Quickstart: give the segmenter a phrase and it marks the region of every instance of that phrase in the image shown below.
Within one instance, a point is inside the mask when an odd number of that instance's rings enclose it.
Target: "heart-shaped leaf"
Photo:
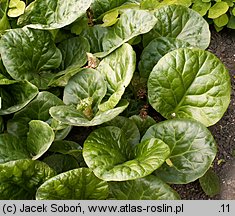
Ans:
[[[131,180],[144,177],[150,174],[155,170],[161,166],[169,155],[169,147],[162,141],[158,139],[150,139],[143,142],[135,146],[134,150],[132,150],[132,146],[126,141],[125,135],[120,128],[115,127],[111,126],[107,126],[96,130],[89,135],[84,144],[83,152],[83,156],[85,161],[88,166],[94,173],[98,178],[103,179],[107,181],[120,181]]]
[[[213,54],[203,50],[197,49],[182,48],[173,51],[165,55],[157,64],[153,69],[148,80],[148,96],[150,104],[162,115],[168,119],[173,117],[180,118],[193,118],[201,122],[207,126],[213,125],[221,119],[229,104],[231,87],[229,74],[227,70],[220,60]]]
[[[68,171],[69,172],[62,173],[52,178],[44,183],[40,187],[37,191],[36,198],[38,200],[77,200],[99,200],[106,199],[108,195],[108,186],[107,182],[101,180],[96,177],[92,172],[92,171],[86,168],[79,168],[81,169],[76,169]]]
[[[146,133],[142,139],[142,142],[151,138],[156,138],[161,140],[169,146],[171,151],[170,156],[164,165],[155,171],[156,176],[160,177],[163,181],[174,184],[186,184],[190,182],[194,181],[204,175],[205,173],[210,167],[216,155],[217,149],[216,144],[212,135],[208,129],[202,124],[193,120],[187,120],[182,119],[180,120],[170,120],[158,123],[149,128]]]

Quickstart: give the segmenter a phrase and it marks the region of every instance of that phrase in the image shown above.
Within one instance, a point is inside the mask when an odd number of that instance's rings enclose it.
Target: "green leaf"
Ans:
[[[89,118],[95,114],[98,108],[98,106],[105,95],[107,90],[106,84],[102,75],[97,71],[93,69],[89,68],[86,69],[84,69],[70,79],[64,90],[64,93],[63,100],[66,105],[74,105],[78,111],[80,111],[86,116]]]
[[[130,9],[131,10],[126,10],[120,17],[118,22],[113,26],[108,29],[108,31],[103,38],[102,44],[103,52],[94,54],[98,57],[105,57],[126,42],[127,42],[131,39],[141,34],[143,34],[149,32],[154,26],[156,22],[156,21],[153,15],[149,12],[144,10]]]
[[[208,18],[214,19],[219,17],[224,14],[228,11],[229,7],[227,3],[223,1],[219,2],[216,2],[209,10],[208,14]]]
[[[24,107],[38,94],[38,90],[36,86],[27,81],[19,81],[7,80],[9,79],[2,77],[4,76],[0,76],[0,115],[5,115],[10,114],[16,112],[20,110]]]
[[[122,181],[131,180],[144,177],[150,174],[155,170],[161,166],[169,155],[169,147],[165,143],[158,139],[151,139],[147,140],[137,145],[133,150],[131,145],[127,141],[125,135],[120,128],[112,126],[108,126],[106,127],[97,129],[90,134],[84,143],[83,154],[84,159],[89,168],[91,169],[98,178],[108,181]]]
[[[201,186],[204,192],[209,196],[214,196],[220,193],[220,182],[219,178],[216,174],[212,169],[209,169],[199,180]]]
[[[24,14],[18,18],[18,25],[26,25],[31,28],[40,29],[56,29],[61,28],[70,24],[83,15],[90,6],[93,0],[72,0],[68,1],[60,0],[36,0],[27,6]]]
[[[78,168],[79,166],[79,165],[75,158],[70,155],[54,154],[43,159],[43,163],[44,162],[47,164],[58,173],[60,173],[68,171],[72,169]]]
[[[1,0],[0,3],[0,35],[1,37],[1,33],[5,30],[10,28],[10,26],[7,16],[7,11],[9,3],[9,0]]]
[[[169,52],[182,47],[190,47],[190,44],[182,40],[181,40],[174,38],[162,37],[158,37],[160,38],[153,39],[144,49],[140,57],[142,59],[140,59],[138,67],[140,72],[141,77],[143,77],[148,78],[150,73],[151,72],[153,68],[162,57]]]
[[[99,71],[104,75],[105,79],[107,82],[108,91],[107,93],[111,95],[108,100],[99,105],[98,106],[99,110],[103,112],[113,108],[117,105],[125,91],[126,88],[129,84],[133,76],[135,69],[136,61],[136,57],[135,53],[133,49],[129,44],[126,43],[122,45],[122,46],[106,57],[101,61],[97,69]]]
[[[114,10],[114,11],[108,13],[104,15],[103,20],[102,18],[103,24],[100,26],[105,27],[106,27],[114,25],[118,20],[118,14],[119,16],[118,10]]]
[[[108,186],[107,182],[101,180],[96,177],[92,172],[92,171],[86,168],[79,168],[81,169],[76,169],[68,171],[69,172],[62,173],[52,178],[44,183],[40,187],[37,191],[36,198],[38,200],[99,200],[106,199],[108,195]]]
[[[89,42],[90,46],[90,52],[93,53],[102,52],[103,50],[102,41],[103,41],[105,36],[108,32],[108,28],[105,28],[99,25],[95,25],[95,26],[84,29],[85,30],[81,32],[81,36],[85,37]]]
[[[24,1],[16,0],[10,0],[9,8],[8,12],[8,16],[11,17],[17,17],[23,14],[25,9],[26,4],[25,3]]]
[[[120,128],[125,135],[127,142],[133,146],[134,146],[139,143],[140,139],[140,133],[138,129],[138,128],[134,122],[127,118],[122,116],[118,116],[116,117],[110,121],[105,123],[104,125],[107,126],[114,126]]]
[[[235,16],[231,15],[229,21],[227,25],[228,28],[235,29]]]
[[[24,142],[24,140],[20,140],[20,139],[12,135],[8,134],[0,134],[0,164],[3,163],[7,163],[5,162],[21,159],[25,159],[30,158],[30,156],[26,148],[26,146]]]
[[[218,27],[222,27],[227,25],[229,21],[228,15],[226,14],[221,15],[220,17],[216,18],[213,20],[216,26]]]
[[[191,5],[193,0],[163,0],[162,3],[170,5],[173,4],[178,5],[182,5],[188,7]]]
[[[49,148],[53,141],[55,136],[53,131],[51,127],[46,123],[42,121],[38,120],[33,120],[29,122],[29,130],[27,138],[27,148],[30,153],[33,160],[35,160],[42,156]]]
[[[73,156],[77,159],[81,158],[82,156],[82,147],[78,144],[76,142],[63,140],[61,140],[53,142],[49,149],[50,152],[52,152],[64,154]]]
[[[164,182],[155,176],[151,175],[138,179],[129,181],[119,182],[110,182],[109,184],[110,192],[110,196],[108,196],[112,199],[119,200],[176,200],[180,199],[180,196],[169,186]]]
[[[193,118],[201,122],[207,126],[213,125],[221,119],[230,102],[230,97],[231,87],[229,74],[227,70],[220,60],[216,56],[209,52],[198,49],[193,49],[183,48],[172,51],[164,56],[153,69],[148,80],[148,96],[151,106],[167,119],[175,117],[176,118]]]
[[[46,31],[29,29],[24,27],[25,28],[12,29],[2,36],[2,39],[0,45],[0,51],[4,66],[5,66],[7,71],[14,79],[19,80],[27,80],[42,89],[46,89],[50,80],[54,74],[49,71],[60,66],[61,60],[61,53],[59,49],[55,45],[51,37],[50,33]]]
[[[140,8],[144,10],[153,10],[159,7],[160,5],[160,1],[156,0],[142,0],[140,3]]]
[[[36,98],[32,101],[24,108],[18,112],[14,114],[14,117],[8,121],[7,126],[7,131],[12,134],[16,136],[26,136],[29,129],[28,123],[32,120],[40,120],[45,122],[50,121],[51,117],[49,113],[49,109],[54,106],[63,104],[62,100],[61,100],[53,94],[48,92],[40,92]]]
[[[155,17],[156,19],[156,23],[161,23],[161,25],[157,24],[154,27],[148,34],[144,35],[143,42],[145,46],[152,40],[158,37],[167,37],[176,38],[188,42],[190,45],[204,49],[208,48],[210,41],[210,35],[209,26],[207,22],[196,12],[181,5],[168,5],[160,8],[154,12]]]
[[[157,123],[156,122],[152,117],[151,117],[147,115],[148,116],[142,117],[138,115],[134,115],[129,118],[129,119],[134,122],[136,126],[137,126],[140,133],[141,138],[145,133],[149,127]]]
[[[0,164],[0,188],[1,200],[18,200],[16,199],[25,200],[30,200],[35,198],[36,191],[39,186],[44,182],[52,177],[57,173],[53,170],[43,162],[24,159],[26,160],[22,160],[12,161],[4,164]]]
[[[206,15],[208,10],[209,10],[211,6],[211,2],[203,2],[202,0],[199,0],[195,1],[192,7],[192,9],[199,13],[201,16],[205,16]]]
[[[1,115],[0,117],[0,134],[3,133],[5,126],[4,125],[4,121]]]
[[[90,52],[90,47],[89,43],[87,39],[81,36],[77,37],[71,38],[67,40],[66,40],[59,44],[58,48],[59,48],[62,54],[61,70],[62,69],[63,70],[67,69],[72,66],[81,67],[85,65],[87,61],[87,53]]]
[[[84,69],[78,66],[74,65],[75,66],[72,66],[54,75],[54,76],[50,81],[48,85],[48,86],[53,87],[65,87],[68,83],[69,79]]]
[[[234,15],[235,17],[235,6],[232,10],[232,15]]]
[[[186,184],[194,181],[199,178],[203,176],[210,167],[216,155],[217,148],[213,137],[209,130],[202,124],[193,120],[183,119],[177,120],[170,120],[166,121],[156,124],[149,128],[144,136],[143,135],[142,142],[153,138],[159,139],[168,145],[171,151],[170,156],[167,160],[168,164],[166,163],[161,167],[155,171],[155,175],[161,178],[163,181],[174,184]]]
[[[92,4],[91,5],[91,9],[93,13],[94,17],[95,18],[99,17],[99,16],[108,11],[112,9],[122,5],[122,4],[126,2],[126,0],[93,0]]]
[[[109,121],[117,116],[125,110],[129,104],[127,100],[121,100],[118,105],[114,108],[106,111],[104,112],[98,112],[92,119],[88,119],[82,112],[77,110],[73,107],[69,106],[56,106],[51,108],[50,111],[51,116],[59,121],[69,125],[80,126],[92,126],[99,125],[105,122]]]

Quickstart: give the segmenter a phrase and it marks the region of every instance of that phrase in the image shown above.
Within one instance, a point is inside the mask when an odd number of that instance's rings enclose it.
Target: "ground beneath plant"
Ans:
[[[231,199],[235,200],[235,31],[226,29],[218,33],[212,29],[212,38],[211,43],[209,49],[212,52],[225,64],[229,71],[231,78],[232,91],[231,94],[231,102],[227,111],[221,120],[215,125],[209,128],[213,135],[218,145],[218,153],[213,166],[214,170],[220,178],[221,188],[220,194],[213,197],[208,197],[202,190],[198,181],[185,185],[177,185],[173,186],[178,192],[181,196],[182,199],[192,200],[199,199]]]

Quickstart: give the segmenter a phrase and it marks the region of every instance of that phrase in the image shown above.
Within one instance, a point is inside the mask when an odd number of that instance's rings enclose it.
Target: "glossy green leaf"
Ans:
[[[137,145],[133,150],[131,145],[127,141],[125,135],[120,128],[112,126],[108,126],[106,127],[97,129],[90,134],[84,143],[83,152],[83,156],[85,161],[88,166],[94,173],[98,178],[103,179],[107,181],[120,181],[131,180],[141,178],[150,174],[155,170],[161,166],[169,155],[169,147],[165,143],[158,139],[151,139],[147,140]]]
[[[208,129],[202,124],[198,122],[193,120],[183,119],[177,120],[170,120],[158,123],[149,128],[144,136],[143,135],[142,141],[148,140],[152,138],[160,139],[169,146],[171,151],[170,156],[167,160],[168,164],[166,163],[161,167],[155,171],[155,175],[161,178],[163,181],[174,184],[186,184],[194,181],[199,178],[203,176],[210,167],[216,155],[217,150],[215,141],[212,135]]]
[[[93,0],[72,0],[68,1],[60,0],[36,0],[27,6],[24,14],[18,18],[18,25],[26,25],[31,28],[40,29],[56,29],[61,28],[70,24],[83,15],[90,6]]]
[[[79,165],[75,158],[70,155],[57,154],[53,154],[43,159],[44,164],[45,163],[53,169],[58,173],[60,173],[68,171],[72,169],[78,168],[79,166]]]
[[[153,68],[162,57],[169,52],[182,47],[190,47],[190,44],[182,40],[181,40],[174,38],[162,37],[158,37],[160,38],[153,39],[144,49],[141,55],[138,67],[140,72],[141,77],[143,77],[148,78],[150,73],[151,72]]]
[[[27,81],[22,81],[16,82],[18,81],[9,80],[0,76],[0,101],[1,99],[0,106],[0,115],[4,115],[9,114],[16,112],[20,110],[24,107],[38,94],[38,90],[36,86]]]
[[[197,12],[202,16],[206,15],[207,11],[209,10],[211,6],[211,2],[203,2],[202,0],[199,0],[195,1],[192,7],[192,9],[196,11]]]
[[[223,1],[219,2],[216,2],[209,10],[208,14],[208,18],[210,18],[214,19],[219,17],[224,14],[228,11],[229,7],[227,3]]]
[[[69,106],[56,106],[51,108],[50,111],[51,116],[59,121],[69,125],[80,126],[92,126],[99,125],[105,122],[109,121],[117,116],[125,110],[129,104],[127,100],[121,100],[118,105],[114,108],[106,111],[104,112],[98,112],[92,119],[88,119],[84,114],[83,112],[77,110],[73,107]]]
[[[213,20],[216,26],[218,27],[222,27],[227,25],[229,21],[228,15],[226,14],[221,15],[220,17],[216,18]]]
[[[87,61],[87,53],[90,52],[90,48],[89,43],[87,39],[81,36],[72,38],[66,40],[59,44],[58,48],[59,48],[62,54],[61,70],[62,69],[63,70],[67,69],[72,66],[81,67],[85,65]]]
[[[126,0],[94,0],[91,5],[91,9],[95,18],[99,17],[99,16],[108,11],[112,9],[122,5],[122,4],[126,2]]]
[[[55,136],[53,131],[51,127],[46,123],[42,121],[38,120],[33,120],[29,122],[29,131],[27,137],[27,148],[33,160],[35,160],[42,156],[49,148],[53,141]]]
[[[26,28],[10,29],[6,34],[4,34],[0,43],[0,51],[2,59],[7,71],[14,79],[19,80],[27,80],[31,82],[38,87],[42,89],[46,89],[49,82],[53,75],[49,70],[59,67],[61,60],[61,53],[59,49],[55,45],[53,41],[49,32],[40,30],[35,30]]]
[[[102,52],[103,50],[102,41],[103,41],[105,36],[108,32],[108,28],[105,28],[99,25],[95,25],[95,26],[84,29],[85,30],[81,32],[81,36],[85,37],[89,42],[90,46],[90,51],[91,53],[95,53]]]
[[[129,118],[129,119],[134,122],[138,129],[140,133],[141,138],[145,133],[149,127],[157,123],[156,122],[152,117],[151,117],[147,115],[148,116],[142,117],[138,115],[134,115]]]
[[[8,134],[0,134],[0,164],[15,160],[21,159],[25,159],[30,158],[30,156],[26,148],[26,144],[25,144],[24,140],[20,140],[20,139],[12,135]]]
[[[44,182],[52,177],[56,174],[54,170],[52,170],[49,166],[42,162],[25,159],[26,160],[22,160],[12,161],[4,164],[0,164],[0,195],[1,193],[0,199],[3,200],[18,200],[16,199],[23,200],[30,200],[35,198],[36,191],[39,186]]]
[[[127,142],[133,146],[134,146],[139,143],[140,139],[140,133],[138,129],[138,128],[134,122],[127,118],[122,116],[118,116],[116,117],[110,121],[104,124],[105,125],[110,126],[114,126],[120,128],[125,135],[126,137]]]
[[[18,112],[14,114],[14,117],[8,121],[7,125],[7,129],[9,133],[13,134],[16,136],[26,136],[29,128],[28,123],[32,120],[40,120],[45,122],[50,121],[51,117],[49,113],[49,109],[54,106],[63,104],[62,100],[61,100],[53,94],[48,92],[40,92],[36,98],[32,101],[24,108]]]
[[[210,35],[209,26],[207,22],[196,12],[184,6],[178,5],[168,5],[158,9],[154,13],[156,19],[156,23],[157,23],[154,27],[148,34],[144,35],[144,45],[146,46],[152,40],[158,37],[167,37],[176,38],[188,42],[190,45],[204,49],[208,48],[210,41]],[[158,24],[161,23],[161,25]]]
[[[201,186],[204,192],[209,196],[214,196],[220,193],[220,180],[217,174],[211,169],[209,169],[199,180]]]
[[[176,200],[180,199],[180,196],[171,187],[161,180],[155,176],[151,175],[142,178],[129,181],[119,182],[110,182],[109,185],[110,190],[110,194],[109,198],[117,200]]]
[[[102,57],[106,56],[112,52],[126,42],[135,37],[141,34],[143,34],[149,32],[154,26],[156,22],[156,20],[152,14],[150,12],[143,10],[129,9],[131,10],[126,10],[120,17],[118,22],[108,30],[107,34],[104,37],[102,43],[103,52],[94,54],[98,57]]]
[[[97,69],[99,71],[104,75],[106,82],[107,80],[108,92],[106,93],[110,94],[110,96],[108,100],[99,105],[98,106],[100,111],[106,111],[113,108],[117,105],[125,91],[126,88],[129,84],[133,76],[135,70],[136,58],[135,53],[133,49],[129,44],[126,43],[122,45],[122,46],[106,57],[101,61]]]
[[[10,0],[8,14],[9,17],[17,17],[23,14],[25,9],[26,4],[25,3],[24,1],[16,0]]]
[[[167,119],[175,117],[178,118],[193,118],[201,122],[207,126],[213,125],[221,119],[229,104],[231,87],[229,74],[226,68],[216,56],[209,52],[198,49],[181,48],[173,51],[165,55],[156,65],[150,75],[148,82],[148,95],[149,101],[153,108],[163,115]]]
[[[99,200],[106,199],[108,195],[108,186],[107,182],[101,180],[96,177],[92,172],[92,171],[87,168],[79,168],[81,169],[76,169],[68,171],[69,172],[62,173],[52,178],[44,183],[40,187],[37,191],[36,198],[38,200]]]
[[[97,71],[93,69],[84,69],[70,79],[67,85],[64,90],[64,93],[63,100],[66,105],[74,105],[78,111],[80,111],[86,116],[89,118],[93,116],[96,112],[98,108],[98,106],[105,95],[107,90],[106,84],[102,75]]]

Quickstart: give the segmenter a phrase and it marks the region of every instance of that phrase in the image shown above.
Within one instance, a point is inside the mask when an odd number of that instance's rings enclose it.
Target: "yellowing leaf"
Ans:
[[[118,20],[118,14],[119,16],[118,10],[115,10],[107,14],[103,17],[103,22],[105,22],[101,25],[104,27],[106,27],[114,25]]]
[[[18,0],[11,0],[9,6],[10,9],[8,11],[8,16],[11,17],[17,17],[23,14],[26,6],[25,3],[25,2]]]
[[[208,18],[210,18],[214,19],[219,17],[227,12],[229,8],[228,4],[225,2],[218,2],[216,3],[209,9]]]

